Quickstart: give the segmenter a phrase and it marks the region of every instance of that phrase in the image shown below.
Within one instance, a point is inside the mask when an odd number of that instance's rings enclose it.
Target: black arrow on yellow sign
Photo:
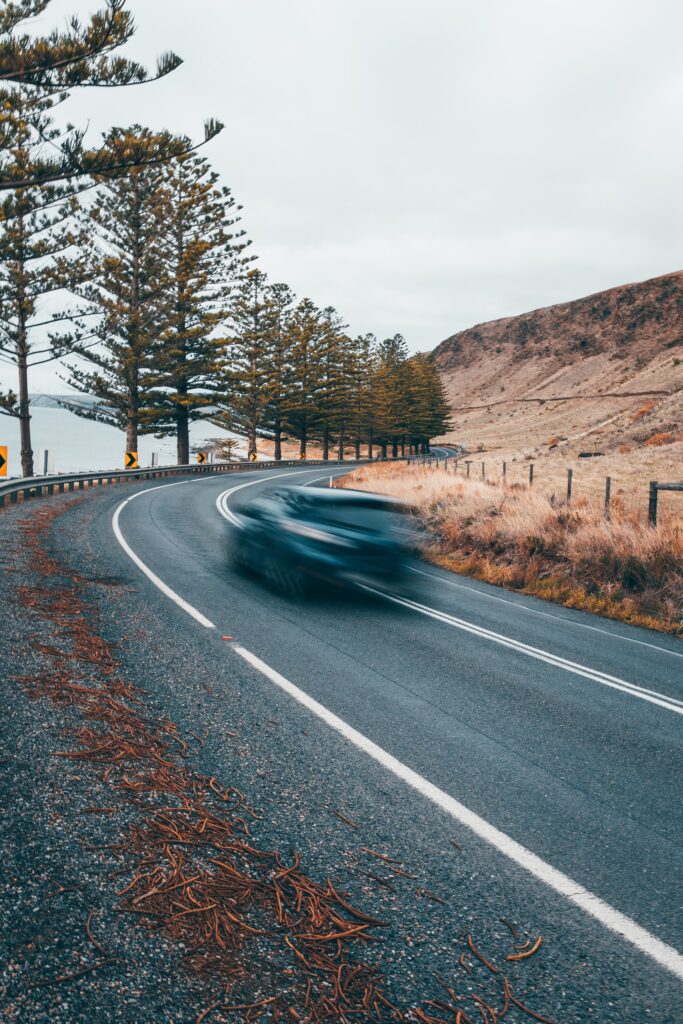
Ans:
[[[138,468],[138,453],[135,451],[127,451],[125,454],[125,469],[130,470]]]
[[[8,449],[4,446],[0,446],[0,477],[6,477],[8,472],[7,466],[8,464]]]
[[[199,452],[197,456],[197,461],[199,465],[204,464],[207,460],[207,454],[204,452]]]
[[[252,450],[249,454],[249,460],[253,462],[257,461],[257,452]]]

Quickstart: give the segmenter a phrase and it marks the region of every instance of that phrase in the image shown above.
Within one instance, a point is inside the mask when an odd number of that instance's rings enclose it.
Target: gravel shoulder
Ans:
[[[187,631],[177,614],[152,599],[133,567],[110,542],[110,516],[118,497],[103,491],[68,507],[44,535],[48,553],[80,575],[94,630],[113,646],[123,676],[141,690],[147,715],[173,721],[189,746],[186,760],[195,771],[243,792],[259,817],[248,824],[254,844],[290,860],[297,849],[308,874],[322,884],[328,879],[356,905],[386,924],[362,953],[378,965],[390,1000],[405,1009],[446,997],[439,978],[456,988],[472,1021],[483,1019],[473,995],[500,1002],[500,980],[476,957],[467,938],[493,962],[504,965],[520,1001],[548,1020],[675,1024],[680,987],[617,941],[600,937],[600,956],[595,953],[596,930],[549,893],[531,895],[527,878],[383,773],[219,648],[220,640]],[[131,876],[124,854],[105,847],[123,837],[139,812],[90,765],[53,756],[79,724],[75,710],[31,695],[16,679],[35,677],[55,667],[39,645],[61,641],[45,634],[45,620],[17,601],[17,590],[36,579],[20,530],[39,505],[34,503],[0,512],[0,600],[5,624],[0,663],[4,711],[0,728],[0,848],[6,869],[0,882],[0,1016],[10,1022],[195,1022],[209,1006],[226,998],[224,981],[186,970],[186,948],[122,913],[118,893]],[[252,950],[253,988],[260,995],[293,968],[285,959],[259,964],[257,942]],[[512,948],[510,929],[500,918],[506,918],[524,939],[545,935],[542,950],[525,962],[505,963]],[[222,1012],[220,1007],[205,1018],[211,1024],[246,1018],[246,1011]],[[514,1023],[534,1019],[513,1004],[505,1019]],[[66,508],[68,498],[53,498],[39,506]]]

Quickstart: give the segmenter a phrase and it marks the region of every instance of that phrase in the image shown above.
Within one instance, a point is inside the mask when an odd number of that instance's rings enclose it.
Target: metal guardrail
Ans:
[[[275,460],[266,462],[234,463],[213,463],[201,466],[197,465],[172,466],[133,470],[121,470],[12,479],[0,484],[0,509],[7,502],[14,504],[19,501],[61,493],[80,491],[94,487],[179,476],[214,475],[230,472],[240,472],[275,468],[279,467],[344,465],[338,460]],[[358,465],[369,460],[348,460],[349,465]]]

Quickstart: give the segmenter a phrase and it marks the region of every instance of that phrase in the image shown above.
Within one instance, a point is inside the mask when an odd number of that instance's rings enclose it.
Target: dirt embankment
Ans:
[[[550,452],[552,458],[575,458],[584,450],[609,452],[664,446],[683,438],[683,271],[641,283],[625,285],[573,301],[472,327],[449,337],[434,350],[454,413],[454,431],[447,438],[466,442],[470,449],[539,456]]]

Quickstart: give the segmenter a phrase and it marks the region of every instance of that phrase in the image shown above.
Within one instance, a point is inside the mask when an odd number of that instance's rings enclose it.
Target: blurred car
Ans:
[[[259,573],[276,589],[292,595],[302,594],[310,581],[317,580],[344,586],[364,584],[374,586],[394,585],[404,578],[409,539],[403,506],[393,499],[359,491],[291,486],[283,488],[254,501],[241,511],[243,528],[233,536],[233,560],[237,568]]]

